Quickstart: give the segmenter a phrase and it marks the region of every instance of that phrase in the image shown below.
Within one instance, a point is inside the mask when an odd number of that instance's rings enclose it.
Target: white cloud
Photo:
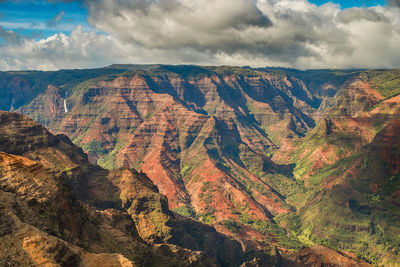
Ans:
[[[112,0],[86,1],[89,25],[100,31],[85,32],[79,27],[68,36],[61,33],[39,41],[25,39],[0,45],[0,63],[3,69],[15,68],[50,69],[80,67],[98,67],[114,63],[226,64],[260,66],[280,66],[300,68],[363,68],[400,67],[400,54],[398,50],[400,43],[400,8],[394,8],[396,1],[392,1],[392,5],[387,7],[357,8],[340,10],[340,6],[330,3],[320,7],[303,0]],[[16,38],[9,33],[7,38]]]
[[[50,37],[43,39],[37,41],[23,37],[19,37],[18,41],[10,42],[0,45],[0,65],[3,70],[36,69],[45,70],[49,70],[65,68],[82,68],[103,66],[112,62],[116,62],[130,60],[135,60],[135,56],[128,56],[125,51],[134,51],[133,47],[128,47],[112,37],[104,35],[100,35],[94,32],[83,32],[79,25],[68,37],[62,33],[56,34]]]

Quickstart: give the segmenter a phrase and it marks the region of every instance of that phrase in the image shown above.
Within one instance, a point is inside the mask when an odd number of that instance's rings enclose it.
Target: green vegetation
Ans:
[[[215,222],[216,218],[214,215],[214,211],[211,210],[207,212],[202,214],[198,214],[198,216],[196,216],[200,219],[199,220],[207,224],[213,224],[211,223]]]
[[[233,233],[235,234],[239,232],[238,231],[242,228],[240,226],[235,220],[231,219],[229,220],[224,220],[223,223],[225,227]]]
[[[361,258],[375,265],[380,265],[383,258],[391,258],[392,253],[398,253],[395,248],[399,246],[400,229],[398,222],[400,215],[398,209],[388,205],[387,198],[391,196],[393,192],[400,189],[399,176],[392,176],[379,186],[375,193],[362,195],[357,192],[367,192],[371,189],[364,187],[376,179],[385,175],[385,166],[377,155],[368,155],[361,151],[351,156],[341,159],[331,166],[327,166],[308,179],[309,185],[307,197],[303,195],[301,199],[309,199],[305,202],[313,204],[304,204],[298,217],[286,218],[294,215],[279,216],[276,218],[280,225],[284,225],[300,241],[305,245],[320,244],[336,249],[342,249],[356,253]],[[339,186],[334,186],[329,190],[320,188],[325,184],[324,179],[338,178],[343,176],[351,185],[350,189],[345,189]],[[361,173],[355,177],[351,174],[343,175],[353,164]]]
[[[262,234],[267,235],[267,240],[263,240],[268,243],[273,242],[273,243],[277,242],[278,244],[286,248],[296,250],[301,249],[305,245],[296,235],[296,229],[292,229],[289,231],[286,230],[274,221],[260,220],[256,220],[252,219],[246,214],[240,214],[240,222],[251,227],[255,229]],[[296,215],[289,215],[284,219],[285,216],[279,216],[275,219],[279,219],[280,221],[287,220],[285,221],[291,220],[290,224],[293,225],[299,224],[299,219],[294,216]]]
[[[181,177],[185,177],[189,175],[190,175],[193,170],[193,166],[189,165],[185,165],[181,170]]]
[[[108,153],[98,160],[98,165],[106,169],[114,169],[118,167],[116,161],[116,157],[120,150],[126,146],[127,145],[127,141],[120,139],[118,139],[118,140],[112,151]]]
[[[82,148],[85,151],[87,151],[94,156],[100,156],[104,155],[108,152],[103,146],[101,141],[98,141],[94,139],[93,138],[90,142],[83,145]]]
[[[384,98],[389,98],[394,96],[400,94],[400,70],[369,70],[371,71],[366,71],[366,75],[367,74],[369,79],[376,85],[376,88],[381,94]]]
[[[186,205],[188,206],[183,206],[173,209],[173,211],[183,216],[192,218],[197,219],[197,217],[196,213],[194,209],[191,205]]]
[[[238,67],[230,66],[219,66],[217,67],[211,66],[209,67],[204,67],[207,69],[219,75],[225,76],[236,75],[249,77],[262,75],[264,72],[262,71],[249,68]]]

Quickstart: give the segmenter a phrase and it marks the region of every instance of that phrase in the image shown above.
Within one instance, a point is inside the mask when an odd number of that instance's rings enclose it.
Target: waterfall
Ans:
[[[64,110],[66,114],[68,112],[67,103],[66,99],[64,99]]]
[[[64,106],[64,112],[67,113],[68,111],[67,104],[67,100],[66,99],[68,96],[67,91],[65,94],[65,99],[63,100]]]

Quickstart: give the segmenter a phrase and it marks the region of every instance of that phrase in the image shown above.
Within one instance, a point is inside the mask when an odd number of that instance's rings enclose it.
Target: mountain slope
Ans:
[[[57,264],[87,266],[94,266],[99,262],[105,262],[110,266],[183,265],[208,265],[213,266],[237,264],[246,260],[239,244],[216,232],[213,228],[169,212],[166,198],[158,193],[157,189],[146,176],[133,170],[124,169],[109,171],[102,169],[87,162],[86,155],[63,136],[56,137],[33,121],[16,113],[0,112],[0,167],[0,179],[1,217],[2,261],[21,265],[38,264]]]
[[[297,218],[301,227],[293,230],[306,242],[322,244],[351,251],[375,264],[396,265],[399,261],[397,248],[399,239],[399,214],[396,200],[399,174],[398,163],[398,134],[399,120],[398,111],[400,104],[395,93],[385,98],[374,81],[364,74],[351,80],[337,98],[337,103],[330,110],[328,114],[303,141],[294,157],[296,178],[303,180],[308,188],[306,194],[294,196],[292,201],[297,203],[296,208],[300,211]]]
[[[372,215],[365,215],[354,207],[349,195],[354,195],[355,201],[365,201],[376,186],[370,181],[391,179],[385,171],[384,154],[376,154],[377,164],[363,158],[384,128],[396,120],[399,111],[398,90],[398,71],[321,70],[301,71],[286,69],[258,69],[231,67],[168,66],[160,65],[117,65],[104,69],[70,72],[65,73],[68,81],[54,78],[35,87],[30,74],[6,73],[2,88],[12,88],[14,79],[22,80],[32,95],[13,107],[48,127],[52,133],[67,135],[89,155],[89,160],[113,171],[109,172],[91,165],[87,168],[106,182],[94,181],[88,177],[70,184],[81,200],[101,208],[119,207],[131,202],[127,181],[116,178],[120,167],[133,167],[146,174],[167,198],[159,201],[159,210],[166,210],[165,205],[184,216],[213,225],[219,232],[229,235],[248,250],[259,250],[272,244],[277,246],[282,254],[316,244],[324,244],[336,249],[357,252],[358,256],[378,265],[380,256],[387,263],[397,262],[396,238],[387,240],[385,245],[380,245],[373,214],[383,208],[385,213],[392,213],[391,208],[367,206]],[[139,232],[147,242],[156,242],[176,240],[170,233],[175,227],[157,228]],[[396,227],[389,226],[390,218],[379,224],[385,233],[397,233]],[[71,175],[85,177],[87,172],[70,164],[68,171]],[[171,216],[162,213],[161,219],[171,225]],[[374,178],[364,179],[363,164],[368,173],[374,174]],[[148,222],[149,214],[133,218],[140,225],[139,217]],[[42,77],[61,77],[63,70]],[[354,231],[361,233],[353,246]],[[107,188],[114,188],[117,193],[109,192]],[[86,198],[86,191],[91,193],[91,199]],[[153,230],[160,234],[152,236]]]

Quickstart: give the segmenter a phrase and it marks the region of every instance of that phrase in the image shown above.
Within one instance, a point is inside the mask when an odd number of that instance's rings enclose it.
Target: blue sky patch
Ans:
[[[321,0],[309,0],[309,2],[319,5],[325,4],[329,2],[331,2],[339,4],[342,8],[361,7],[369,7],[379,5],[385,5],[385,1],[383,0],[335,0],[331,1]]]
[[[38,38],[51,36],[55,33],[62,32],[67,35],[78,25],[82,25],[84,29],[90,28],[86,21],[87,15],[87,10],[78,2],[52,3],[43,0],[41,1],[7,1],[4,3],[0,4],[0,26],[7,30],[18,31],[20,34],[37,36]]]

